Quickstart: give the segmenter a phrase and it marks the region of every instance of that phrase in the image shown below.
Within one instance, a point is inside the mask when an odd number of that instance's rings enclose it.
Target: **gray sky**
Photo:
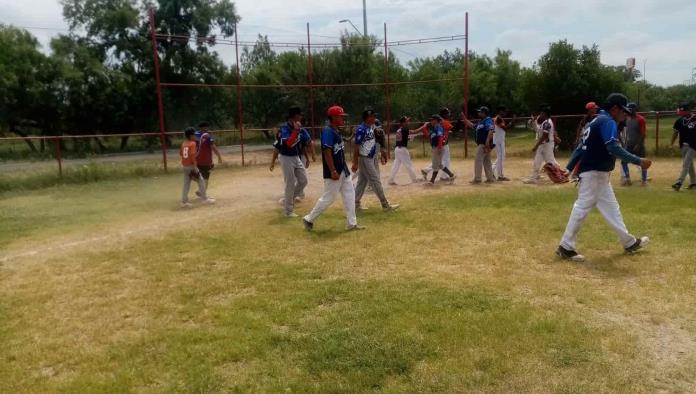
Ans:
[[[694,25],[696,0],[617,0],[609,1],[507,0],[492,2],[465,0],[416,1],[398,0],[368,0],[368,33],[383,37],[383,22],[388,24],[390,41],[408,39],[464,34],[464,11],[470,12],[470,49],[482,53],[493,54],[497,48],[512,50],[514,58],[528,66],[545,53],[550,42],[564,38],[577,45],[599,44],[604,64],[624,65],[628,57],[636,57],[638,69],[643,69],[643,61],[647,59],[647,80],[662,85],[682,83],[690,77],[696,65],[696,29]],[[353,28],[337,21],[348,17],[362,30],[362,0],[289,1],[285,0],[236,0],[237,9],[242,18],[239,28],[240,40],[253,40],[257,33],[267,34],[272,41],[306,42],[305,23],[310,22],[314,42],[335,42],[342,29]],[[58,0],[0,0],[0,23],[37,28],[65,29]],[[394,52],[404,63],[416,56],[434,55],[444,50],[464,46],[462,41],[395,48]],[[60,30],[30,29],[44,45]],[[233,62],[231,52],[220,51],[226,61]]]

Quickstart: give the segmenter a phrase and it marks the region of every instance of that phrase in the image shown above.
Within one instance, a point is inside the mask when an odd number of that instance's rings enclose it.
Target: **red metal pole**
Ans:
[[[155,28],[155,21],[154,8],[149,8],[149,19],[152,45],[156,86],[156,91],[158,106],[159,123],[160,133],[160,139],[162,151],[162,160],[165,173],[167,170],[167,150],[165,132],[166,132],[164,110],[161,87],[160,70],[160,62],[157,48],[157,44]]]
[[[656,130],[655,134],[656,144],[655,154],[657,155],[659,151],[659,140],[660,120],[660,112],[656,112]]]
[[[62,154],[60,144],[60,139],[59,137],[55,137],[56,151],[56,158],[58,163],[59,175],[62,179],[63,172],[62,171]]]
[[[237,29],[237,25],[235,22],[235,30],[234,34],[235,38],[235,51],[236,55],[237,75],[237,82],[236,86],[237,96],[238,124],[240,132],[240,142],[241,150],[242,166],[245,166],[244,136],[243,115],[243,109],[241,93],[241,66],[239,60],[239,50]]]
[[[467,11],[465,14],[465,41],[464,64],[464,115],[467,120],[469,117],[469,15]],[[468,129],[466,125],[464,126],[465,134],[464,142],[465,152],[465,158],[468,158]]]
[[[307,66],[308,72],[308,82],[310,86],[309,91],[309,107],[311,123],[310,124],[310,129],[312,133],[313,138],[316,138],[315,121],[315,103],[313,83],[313,68],[311,46],[310,34],[309,23],[307,23],[307,50],[308,62]]]
[[[390,159],[390,143],[391,121],[391,101],[389,81],[389,55],[388,48],[387,29],[387,25],[388,24],[384,23],[384,71],[386,106],[386,125],[384,126],[385,132],[387,136],[387,158]]]

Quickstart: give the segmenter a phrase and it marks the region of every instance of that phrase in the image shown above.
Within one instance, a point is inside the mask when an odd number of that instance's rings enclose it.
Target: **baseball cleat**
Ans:
[[[424,186],[429,187],[433,187],[436,185],[433,182],[429,181],[425,181]]]
[[[632,186],[632,180],[631,182],[630,178],[623,178],[621,185],[624,186]]]
[[[202,203],[206,205],[210,205],[215,204],[216,200],[212,198],[208,198],[204,200],[203,201]]]
[[[510,179],[504,176],[500,176],[502,177],[498,177],[498,181],[502,182],[506,182],[511,181]]]
[[[303,218],[303,223],[305,230],[309,232],[313,230],[314,223],[310,222]]]
[[[290,213],[286,213],[285,216],[287,218],[296,218],[300,215],[295,214],[297,213],[292,212]]]
[[[346,227],[346,231],[352,231],[365,230],[366,228],[367,227],[363,226],[357,224],[355,225],[350,225]]]
[[[681,187],[682,187],[682,183],[680,182],[678,182],[674,184],[671,187],[676,191],[680,191]]]
[[[188,202],[183,202],[185,203],[181,203],[181,208],[187,209],[193,207],[193,204],[192,204]]]
[[[474,185],[478,185],[482,183],[482,181],[480,180],[473,180],[469,182],[470,184]]]
[[[575,262],[582,262],[586,261],[584,256],[579,254],[575,251],[566,249],[561,246],[559,246],[556,252],[556,255],[560,257],[561,259],[570,261]]]
[[[450,185],[454,184],[455,181],[457,177],[455,176],[457,175],[454,175],[447,180]]]
[[[369,208],[365,206],[360,205],[356,205],[356,211],[365,211],[369,210]]]
[[[629,247],[625,248],[626,253],[631,254],[635,253],[642,249],[649,244],[650,240],[647,236],[640,237],[642,238],[637,239],[635,243]]]
[[[428,172],[424,171],[426,170],[421,170],[421,173],[424,180],[427,181]]]
[[[385,212],[396,211],[401,206],[398,204],[390,204],[385,207],[383,207],[383,209]]]

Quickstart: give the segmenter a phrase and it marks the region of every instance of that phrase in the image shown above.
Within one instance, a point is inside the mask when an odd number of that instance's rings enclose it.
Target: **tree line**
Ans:
[[[31,33],[18,27],[0,25],[0,130],[2,134],[49,136],[153,131],[158,129],[153,59],[149,30],[148,9],[155,7],[156,30],[159,34],[209,38],[190,41],[175,38],[157,40],[162,80],[173,83],[236,84],[237,66],[225,64],[216,49],[217,40],[233,38],[235,24],[241,20],[231,0],[62,0],[63,14],[71,31],[53,38],[46,53]],[[696,100],[696,87],[679,86],[663,87],[636,81],[638,75],[629,73],[627,68],[602,65],[598,46],[576,47],[563,39],[549,45],[548,51],[532,67],[524,67],[512,58],[512,51],[498,50],[494,56],[470,52],[470,109],[484,104],[492,108],[503,105],[517,114],[529,114],[543,104],[551,106],[556,113],[579,113],[588,100],[601,101],[609,92],[623,92],[640,102],[641,110],[664,110],[673,108],[682,100]],[[314,84],[380,83],[384,81],[384,59],[380,40],[375,36],[365,37],[344,32],[339,47],[312,52]],[[170,88],[164,90],[167,130],[178,130],[204,119],[219,128],[232,128],[237,122],[235,89],[207,88]],[[307,52],[305,48],[294,51],[276,52],[266,36],[258,36],[255,45],[242,48],[240,69],[242,84],[261,85],[301,84],[307,82]],[[463,81],[391,86],[392,119],[404,113],[421,120],[445,105],[457,112],[463,102]],[[309,100],[308,88],[243,89],[245,127],[272,128],[282,120],[287,107],[298,104],[306,108]],[[462,78],[464,54],[459,50],[432,57],[418,58],[403,65],[393,54],[389,62],[390,81],[415,81]],[[366,87],[316,88],[314,92],[319,123],[323,121],[322,109],[339,102],[351,113],[359,114],[367,105],[382,113],[386,110],[384,86]],[[126,149],[129,140],[123,138],[121,148]],[[34,151],[44,148],[28,142]]]

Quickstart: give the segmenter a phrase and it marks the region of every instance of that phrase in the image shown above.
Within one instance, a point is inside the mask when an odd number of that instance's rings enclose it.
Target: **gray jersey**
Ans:
[[[640,122],[638,118],[628,118],[626,121],[625,135],[627,147],[636,147],[642,145],[644,142],[644,138],[641,134],[641,127]]]

